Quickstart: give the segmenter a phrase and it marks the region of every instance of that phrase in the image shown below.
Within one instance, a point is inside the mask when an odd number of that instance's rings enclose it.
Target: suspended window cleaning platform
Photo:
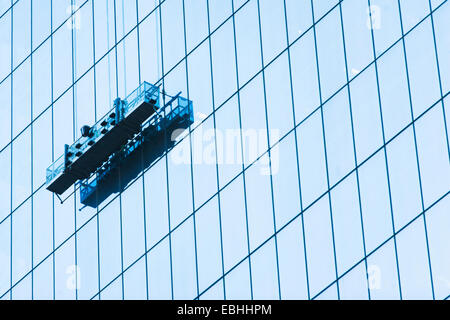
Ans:
[[[94,207],[112,192],[118,192],[128,180],[137,175],[168,148],[173,145],[174,132],[179,134],[193,123],[193,117],[192,102],[178,95],[171,97],[164,93],[160,94],[160,88],[145,82],[124,100],[116,99],[113,108],[101,119],[91,127],[85,125],[81,130],[82,136],[70,146],[66,145],[64,154],[47,169],[46,176],[47,190],[60,195],[79,180],[81,181],[81,203]],[[120,172],[120,179],[117,171],[122,168],[126,169],[124,173]],[[119,186],[114,185],[115,180],[120,180]],[[106,189],[104,184],[108,185]]]
[[[165,106],[160,114],[154,116],[142,126],[141,132],[128,142],[96,171],[96,174],[80,182],[80,202],[87,206],[95,208],[113,193],[120,192],[143,171],[175,144],[176,138],[193,123],[192,102],[177,95],[170,100]]]

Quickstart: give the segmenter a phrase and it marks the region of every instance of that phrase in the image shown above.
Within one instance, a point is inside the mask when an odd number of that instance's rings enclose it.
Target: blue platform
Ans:
[[[160,88],[145,82],[124,100],[116,99],[112,109],[92,127],[86,126],[82,127],[82,136],[70,146],[65,145],[65,153],[47,169],[46,180],[47,189],[59,195],[63,193],[79,180],[88,181],[95,175],[96,184],[107,169],[111,171],[118,166],[119,159],[131,158],[133,151],[143,147],[144,145],[149,144],[146,148],[151,148],[151,139],[159,140],[161,134],[171,130],[175,126],[186,129],[193,122],[192,102],[179,96],[169,97],[170,101],[161,107],[160,102]],[[89,191],[93,187],[90,183],[84,184],[87,188],[82,187],[81,197],[85,199],[89,198]]]
[[[87,206],[96,207],[113,193],[120,192],[144,170],[148,167],[174,145],[176,136],[191,125],[193,122],[193,117],[192,102],[184,98],[177,96],[160,109],[158,114],[156,114],[147,122],[142,127],[142,131],[126,144],[120,151],[116,153],[95,172],[97,173],[89,179],[81,181],[80,194],[80,202]]]

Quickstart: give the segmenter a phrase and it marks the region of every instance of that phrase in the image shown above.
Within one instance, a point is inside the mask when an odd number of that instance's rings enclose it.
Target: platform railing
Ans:
[[[65,166],[64,155],[61,155],[56,161],[50,165],[50,167],[46,169],[46,183],[48,183],[51,181],[64,171]]]
[[[147,82],[143,82],[141,85],[130,94],[127,97],[124,101],[123,113],[125,115],[129,113],[138,105],[142,102],[148,102],[152,99],[155,99],[155,101],[159,101],[159,87],[152,85]]]

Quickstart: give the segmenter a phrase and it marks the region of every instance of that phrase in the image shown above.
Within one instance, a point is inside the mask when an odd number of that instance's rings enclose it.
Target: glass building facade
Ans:
[[[0,0],[0,299],[448,299],[450,294],[450,153],[449,144],[450,108],[450,2],[443,0]],[[176,145],[158,158],[133,181],[93,209],[80,204],[79,184],[62,195],[63,203],[45,188],[46,168],[64,152],[64,145],[79,139],[81,126],[95,123],[112,107],[114,98],[125,97],[146,80],[171,94],[180,92],[194,103],[195,123],[176,140]]]

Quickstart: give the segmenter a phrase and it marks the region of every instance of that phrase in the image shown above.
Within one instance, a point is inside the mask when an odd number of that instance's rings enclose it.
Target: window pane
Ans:
[[[328,285],[336,279],[333,247],[328,197],[324,197],[312,207],[304,213],[305,233],[306,250],[308,267],[309,282],[311,297],[314,297]]]
[[[93,39],[92,16],[92,6],[90,2],[88,2],[82,7],[81,7],[74,17],[74,29],[75,55],[76,67],[75,65],[76,78],[78,78],[84,74],[93,63]]]
[[[145,192],[145,203],[147,248],[150,248],[167,234],[169,230],[168,202],[167,201],[167,180],[165,161],[164,158],[155,164],[155,166],[145,173],[144,177],[145,185],[144,184]]]
[[[13,209],[17,208],[24,200],[30,196],[31,192],[31,138],[30,129],[28,129],[23,133],[13,142],[12,147],[13,151],[12,158],[12,206]]]
[[[367,277],[365,263],[360,263],[341,279],[339,281],[339,287],[340,299],[347,300],[367,300],[368,298]]]
[[[416,130],[421,177],[425,207],[429,206],[444,194],[450,190],[450,167],[449,158],[450,156],[447,145],[444,123],[441,106],[440,103],[416,123]]]
[[[393,229],[389,193],[384,152],[380,151],[364,165],[360,168],[359,173],[362,212],[364,225],[364,234],[367,254],[371,252],[375,249],[393,233]]]
[[[145,239],[143,197],[143,188],[142,179],[138,179],[122,193],[121,211],[122,213],[122,233],[123,241],[122,239],[123,251],[123,267],[127,268],[145,253]]]
[[[254,295],[254,299],[261,300],[268,299],[272,300],[279,299],[278,275],[275,246],[275,241],[272,239],[259,249],[252,255],[252,284]]]
[[[334,10],[329,14],[316,26],[318,58],[322,96],[323,102],[327,99],[339,89],[346,81],[345,63],[342,37],[340,17],[338,10]],[[322,3],[331,2],[328,0],[326,1],[321,1]],[[315,3],[320,2],[316,0]]]
[[[239,86],[241,87],[261,69],[261,51],[257,1],[251,1],[235,14],[236,44],[239,81]]]
[[[30,53],[31,49],[31,31],[31,0],[22,0],[16,2],[12,10],[13,14],[13,24],[12,28],[13,32],[13,68],[17,67]]]
[[[272,147],[279,139],[287,134],[292,128],[294,123],[293,118],[292,100],[290,86],[290,72],[287,54],[283,54],[276,61],[266,68],[265,73],[266,80],[265,83],[269,131],[270,143]]]
[[[51,6],[52,0],[32,0],[32,17],[33,39],[33,49],[39,46],[43,41],[46,38],[50,35],[51,29]]]
[[[119,199],[116,199],[113,203],[109,204],[105,209],[103,209],[99,215],[99,240],[100,270],[101,288],[102,288],[114,279],[118,275],[122,272],[121,251],[121,235]]]
[[[158,299],[172,299],[171,278],[172,271],[170,259],[170,254],[169,239],[167,238],[147,254],[148,259],[147,263],[148,267],[148,277],[149,299],[155,300]]]
[[[190,51],[207,36],[208,28],[208,20],[207,3],[203,1],[189,0],[185,0],[184,2],[186,25],[187,51]]]
[[[223,249],[224,263],[226,272],[233,267],[248,254],[247,225],[244,198],[244,189],[242,177],[239,177],[220,193],[220,199],[222,223]]]
[[[262,41],[262,48],[264,55],[264,64],[267,65],[277,55],[283,51],[286,47],[286,25],[284,7],[284,1],[259,0],[259,9],[261,25]]]
[[[435,53],[430,18],[419,25],[414,31],[405,37],[406,52],[408,64],[414,116],[416,118],[440,98],[439,87]],[[415,2],[425,2],[423,0]]]
[[[321,117],[320,113],[316,112],[307,122],[298,128],[298,141],[299,157],[300,173],[303,207],[307,207],[323,193],[327,188],[327,181],[323,140]]]
[[[373,60],[373,52],[370,19],[368,22],[368,14],[369,10],[367,1],[353,0],[347,0],[342,3],[342,10],[346,51],[346,55],[348,67],[348,73],[350,77],[355,76]]]
[[[233,94],[234,94],[237,89],[236,71],[235,64],[235,59],[233,26],[231,20],[230,20],[216,32],[211,37],[212,62],[214,66],[213,70],[214,92],[214,102],[216,107],[220,105]],[[214,0],[217,1],[222,1],[220,0]]]
[[[163,45],[164,67],[165,72],[171,69],[178,62],[182,59],[185,50],[184,45],[185,41],[184,36],[184,32],[182,4],[181,0],[169,0],[164,2],[161,4],[162,26],[162,32],[163,36],[162,41]]]
[[[354,122],[355,139],[358,164],[360,163],[377,150],[383,143],[383,139],[381,123],[380,110],[379,106],[375,68],[373,66],[368,69],[352,82],[350,86],[352,107]]]
[[[0,174],[0,221],[4,219],[6,216],[10,214],[11,210],[11,147],[8,147],[1,152],[0,153],[0,169],[1,167]]]
[[[78,268],[75,264],[75,250],[74,239],[73,237],[68,241],[61,247],[55,252],[55,299],[60,300],[75,300],[75,295],[76,289],[79,284],[77,277]]]
[[[270,179],[268,175],[260,173],[263,165],[262,162],[267,163],[267,154],[262,159],[257,162],[246,171],[246,188],[249,236],[250,246],[250,250],[252,251],[262,243],[270,236],[274,233],[274,220],[272,203]]]
[[[193,299],[198,295],[196,268],[195,244],[194,235],[194,229],[193,218],[190,218],[175,231],[172,236],[172,253],[173,287],[173,295],[174,299]]]
[[[298,218],[277,235],[280,276],[281,298],[284,299],[308,299],[305,257],[305,249],[303,239],[302,224],[301,220]]]
[[[98,279],[99,273],[98,259],[97,224],[97,219],[92,219],[89,223],[82,228],[77,235],[77,260],[78,268],[77,279],[79,283],[78,292],[78,298],[85,300],[92,298],[99,290],[99,283]]]
[[[352,174],[335,188],[331,193],[335,243],[336,247],[336,254],[338,274],[341,275],[354,265],[364,257],[363,242],[363,233],[361,221],[356,175]]]
[[[33,89],[32,101],[33,105],[33,118],[35,118],[45,110],[51,105],[51,84],[52,86],[51,77],[51,41],[47,40],[37,51],[33,53],[33,77],[32,81]]]
[[[124,299],[129,300],[143,300],[147,299],[147,288],[145,279],[146,275],[145,276],[146,271],[145,258],[141,258],[140,260],[124,273]]]
[[[355,156],[354,151],[352,126],[348,96],[348,91],[344,89],[340,92],[328,102],[324,105],[324,116],[325,134],[327,146],[327,154],[330,185],[334,185],[352,170],[355,165]]]
[[[54,275],[53,274],[53,257],[49,257],[33,271],[33,298],[36,300],[52,300],[53,298]]]
[[[398,269],[396,259],[396,253],[393,240],[391,240],[385,244],[367,259],[368,269],[368,279],[371,297],[371,299],[378,300],[378,299],[385,300],[391,300],[400,298]]]
[[[211,117],[195,129],[192,135],[193,169],[194,195],[195,205],[196,209],[212,196],[217,190],[216,150],[216,134],[212,117]]]
[[[31,275],[28,275],[25,279],[21,280],[13,289],[12,287],[12,299],[17,300],[31,300],[32,294],[32,292]]]
[[[222,276],[222,250],[220,220],[217,197],[215,197],[204,205],[196,214],[196,228],[197,254],[199,281],[199,291],[202,292],[208,288],[211,283],[213,283]]]
[[[407,32],[415,25],[428,14],[429,8],[429,2],[426,0],[409,1],[405,0],[401,0],[400,3],[402,16],[402,20],[404,25],[404,31]]]
[[[192,211],[193,206],[192,191],[191,171],[190,158],[190,148],[189,139],[185,139],[172,150],[168,156],[168,171],[170,202],[170,225],[172,229],[182,222]]]
[[[33,261],[34,265],[39,263],[52,251],[53,245],[53,205],[52,194],[43,189],[33,195]]]
[[[412,128],[410,128],[402,134],[390,144],[387,146],[388,162],[392,199],[392,203],[394,214],[395,229],[397,230],[401,228],[419,214],[421,210],[421,201],[419,181]]]
[[[312,25],[311,5],[310,1],[286,0],[286,9],[287,19],[289,34],[289,41],[291,42],[296,39]]]
[[[227,300],[251,300],[251,289],[249,271],[249,260],[247,259],[241,263],[231,272],[225,277],[226,295]]]
[[[17,136],[30,123],[31,119],[31,66],[30,59],[27,59],[14,73],[12,80],[13,90],[12,97],[13,101],[12,110],[13,116],[12,120],[13,132],[13,136]]]
[[[450,50],[450,40],[447,35],[447,31],[450,27],[450,19],[448,19],[450,12],[450,6],[447,2],[446,6],[445,3],[434,15],[434,23],[438,54],[440,71],[440,75],[442,79],[443,89],[444,92],[448,92],[450,89],[450,58],[448,54],[447,54]]]
[[[386,141],[389,140],[404,128],[411,122],[411,115],[407,77],[402,44],[399,43],[379,59],[378,66],[378,71],[380,90],[380,94],[383,116],[383,121]]]
[[[11,16],[11,11],[8,11],[0,20],[0,59],[3,61],[0,65],[0,82],[11,72]]]
[[[399,234],[397,242],[398,246],[398,253],[400,276],[403,299],[432,299],[431,282],[428,256],[427,253],[427,241],[425,237],[424,223],[422,217],[420,217]]]
[[[385,0],[370,0],[371,5],[370,12],[372,16],[372,25],[375,41],[376,52],[377,56],[383,52],[401,37],[401,30],[398,3],[397,1]],[[370,23],[369,16],[367,17]]]
[[[291,55],[291,64],[294,100],[296,123],[303,121],[312,111],[320,105],[319,86],[317,67],[315,55],[316,53],[314,43],[313,31],[309,31],[296,42],[290,49]]]
[[[297,158],[295,140],[295,135],[292,133],[285,138],[271,151],[272,177],[276,225],[277,229],[278,230],[300,213],[299,176],[298,178]]]
[[[231,99],[216,112],[216,122],[217,162],[219,173],[219,188],[223,188],[229,181],[237,176],[242,170],[243,159],[242,152],[242,145],[241,141],[242,137],[242,132],[240,129],[238,101],[237,96]]]
[[[4,262],[0,264],[0,294],[3,295],[11,286],[10,278],[11,274],[10,265],[11,267],[11,219],[9,218],[5,220],[0,224],[0,259]]]

